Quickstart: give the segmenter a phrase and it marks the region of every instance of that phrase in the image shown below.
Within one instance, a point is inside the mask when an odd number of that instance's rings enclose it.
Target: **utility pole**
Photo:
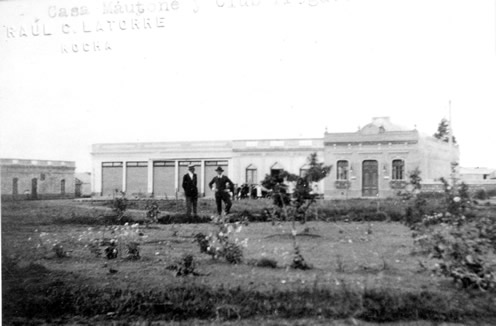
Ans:
[[[449,144],[449,152],[450,162],[451,174],[452,186],[455,186],[456,182],[456,174],[458,162],[456,160],[454,148],[453,135],[451,105],[451,100],[449,100],[449,136],[448,134],[449,140],[448,138]]]

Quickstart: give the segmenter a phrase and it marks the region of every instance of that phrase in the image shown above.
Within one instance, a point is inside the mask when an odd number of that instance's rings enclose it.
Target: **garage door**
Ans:
[[[155,161],[153,164],[153,192],[155,197],[162,198],[175,198],[175,184],[174,180],[175,176],[175,161]]]
[[[102,162],[102,196],[112,196],[116,191],[122,191],[122,187],[123,179],[122,181],[123,166],[123,162]]]
[[[147,191],[147,187],[148,181],[147,177],[148,175],[148,164],[145,160],[144,162],[126,162],[126,194],[131,197],[140,197],[146,195]]]

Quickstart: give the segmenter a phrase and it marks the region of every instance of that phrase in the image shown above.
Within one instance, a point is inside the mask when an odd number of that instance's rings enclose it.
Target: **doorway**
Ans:
[[[362,197],[375,197],[379,194],[378,183],[378,161],[374,160],[365,160],[362,164]]]

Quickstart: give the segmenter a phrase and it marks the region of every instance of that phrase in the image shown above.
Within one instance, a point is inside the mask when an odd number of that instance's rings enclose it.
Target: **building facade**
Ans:
[[[480,190],[491,191],[493,194],[496,190],[496,169],[487,168],[479,167],[472,168],[464,167],[459,168],[459,177],[460,181],[468,185],[469,188],[472,193],[475,193]]]
[[[69,161],[28,160],[24,159],[0,159],[1,181],[1,188],[2,200],[31,199],[73,198],[75,194],[75,180],[74,176],[75,172],[75,162]]]
[[[451,162],[458,161],[459,154],[458,147],[421,134],[416,130],[408,130],[392,124],[388,118],[374,118],[372,122],[356,132],[346,133],[325,133],[323,138],[178,142],[106,144],[94,144],[92,152],[92,182],[94,196],[110,197],[122,191],[131,197],[182,198],[181,180],[189,164],[195,164],[199,182],[199,191],[202,196],[209,197],[214,196],[207,184],[215,175],[215,169],[220,165],[235,184],[259,184],[267,175],[283,169],[294,174],[302,175],[307,167],[307,160],[310,154],[316,153],[319,161],[332,166],[331,174],[315,186],[316,190],[329,198],[354,197],[383,197],[392,196],[405,186],[408,180],[408,172],[418,168],[425,184],[436,184],[441,177],[449,177],[451,170]]]
[[[334,168],[326,183],[325,193],[326,197],[336,198],[345,197],[386,197],[393,196],[407,184],[409,172],[418,169],[426,190],[438,188],[440,177],[449,178],[452,172],[451,163],[459,161],[459,151],[458,146],[450,144],[429,136],[423,135],[416,130],[409,130],[393,124],[388,117],[379,117],[356,132],[348,133],[326,133],[324,137],[324,155],[326,164],[331,164]]]
[[[282,169],[295,173],[299,173],[305,169],[308,156],[316,151],[323,160],[323,139],[278,139],[272,140],[199,141],[192,142],[135,143],[117,144],[94,144],[92,154],[93,160],[92,181],[94,196],[111,197],[120,192],[124,192],[131,197],[177,198],[182,196],[181,182],[189,164],[195,165],[198,178],[198,186],[200,194],[205,197],[212,197],[214,193],[209,189],[208,184],[216,174],[215,170],[219,165],[224,169],[225,173],[235,184],[259,184],[266,175]]]

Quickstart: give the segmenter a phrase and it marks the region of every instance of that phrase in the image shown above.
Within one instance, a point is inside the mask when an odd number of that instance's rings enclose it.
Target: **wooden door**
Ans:
[[[37,178],[33,178],[32,180],[31,195],[31,199],[37,199],[38,195],[37,188]]]
[[[367,197],[374,197],[378,195],[378,161],[374,160],[367,160],[363,161],[362,168],[362,196]]]

